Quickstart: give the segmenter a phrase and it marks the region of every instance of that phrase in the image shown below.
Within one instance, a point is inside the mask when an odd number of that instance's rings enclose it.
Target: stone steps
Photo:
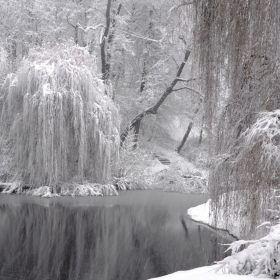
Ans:
[[[170,165],[171,163],[171,161],[169,159],[165,158],[162,157],[156,154],[154,155],[156,159],[157,158],[163,165]]]

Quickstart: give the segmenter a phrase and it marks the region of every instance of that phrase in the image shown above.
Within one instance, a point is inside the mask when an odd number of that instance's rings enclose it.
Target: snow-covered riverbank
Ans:
[[[210,280],[246,280],[274,278],[279,275],[279,271],[280,267],[279,260],[280,230],[280,225],[278,224],[274,226],[270,226],[270,231],[268,235],[260,239],[246,241],[242,240],[236,241],[231,244],[230,248],[233,254],[223,260],[212,266],[206,266],[186,271],[181,271],[161,277],[152,279],[165,280],[201,280],[205,279]],[[188,209],[188,215],[195,221],[212,226],[210,200],[209,200],[204,204]],[[225,219],[221,218],[219,222],[221,230],[224,223],[225,225]],[[240,251],[239,248],[244,245],[246,245],[246,249]],[[236,225],[236,231],[238,234],[238,222]]]
[[[207,266],[194,269],[186,271],[180,271],[172,274],[157,278],[149,279],[150,280],[205,280],[254,280],[262,278],[270,278],[266,275],[261,275],[257,277],[256,277],[249,275],[241,275],[227,274],[223,274],[220,270],[219,272],[215,272],[216,268],[217,270],[217,265],[213,265],[215,266]]]
[[[210,198],[207,202],[201,205],[188,209],[187,213],[193,221],[194,221],[205,224],[211,227],[226,231],[231,235],[237,238],[240,238],[242,232],[242,228],[244,228],[244,223],[246,223],[246,217],[237,219],[235,219],[235,217],[237,218],[236,214],[234,211],[232,214],[234,218],[230,220],[229,221],[227,216],[226,218],[222,211],[221,210],[215,223],[214,218],[212,211],[211,210],[211,202]],[[240,214],[239,217],[241,216]]]

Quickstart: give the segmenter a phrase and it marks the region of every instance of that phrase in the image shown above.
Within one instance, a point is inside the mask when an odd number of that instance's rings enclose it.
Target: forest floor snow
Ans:
[[[174,151],[170,151],[163,149],[158,149],[154,154],[154,159],[149,162],[146,167],[144,172],[144,176],[152,188],[156,188],[161,189],[164,191],[172,191],[186,193],[207,193],[207,185],[208,171],[197,167],[192,163]],[[169,162],[168,165],[161,163],[161,158]]]
[[[210,198],[206,203],[199,205],[195,207],[189,208],[187,212],[191,219],[197,222],[200,222],[208,225],[212,225],[210,223]]]
[[[256,277],[255,277],[251,275],[243,275],[227,274],[223,274],[223,272],[222,271],[216,272],[216,269],[219,267],[216,265],[212,266],[206,266],[186,271],[181,271],[161,277],[149,279],[150,280],[255,280],[257,279],[270,278],[266,275],[260,275]]]

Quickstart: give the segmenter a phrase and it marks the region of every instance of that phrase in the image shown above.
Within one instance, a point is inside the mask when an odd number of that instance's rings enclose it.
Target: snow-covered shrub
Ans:
[[[112,181],[111,162],[118,160],[119,140],[119,117],[118,110],[109,96],[105,95],[104,85],[98,74],[95,58],[84,49],[70,44],[57,45],[49,48],[38,48],[31,50],[28,57],[22,61],[21,65],[13,77],[8,78],[2,94],[3,103],[1,107],[1,162],[3,157],[9,164],[2,166],[5,170],[1,170],[3,181],[5,172],[9,174],[6,178],[6,182],[20,182],[20,187],[38,188],[42,186],[51,188],[53,192],[71,182],[81,185],[86,184],[106,184]],[[105,91],[110,94],[109,89]]]
[[[252,274],[256,276],[261,274],[265,274],[271,276],[269,277],[275,278],[275,276],[280,274],[280,224],[271,227],[268,235],[258,240],[251,240],[247,241],[241,240],[233,242],[227,250],[232,250],[232,255],[219,262],[218,261],[219,266],[218,270],[222,269],[224,273],[239,274]],[[247,248],[239,252],[241,246],[245,246],[246,244]]]
[[[155,186],[164,190],[165,191],[173,191],[185,193],[207,193],[207,172],[203,170],[198,169],[195,165],[185,159],[174,152],[173,157],[168,169],[164,170],[157,174],[155,178]]]
[[[130,132],[120,149],[118,166],[116,175],[115,176],[115,184],[119,190],[134,189],[140,189],[147,188],[147,183],[145,180],[145,175],[144,173],[146,165],[150,158],[148,152],[141,148],[135,141],[134,134]]]
[[[118,195],[118,194],[114,185],[109,184],[105,185],[88,183],[89,182],[86,182],[82,184],[65,184],[61,189],[60,194],[63,196],[91,196],[99,196],[110,195],[108,196],[114,195]]]
[[[199,168],[205,169],[209,169],[210,165],[209,148],[209,147],[206,143],[208,141],[204,140],[205,143],[200,144],[199,145],[199,141],[198,137],[192,137],[194,138],[189,138],[186,143],[181,152],[181,156],[182,155]]]

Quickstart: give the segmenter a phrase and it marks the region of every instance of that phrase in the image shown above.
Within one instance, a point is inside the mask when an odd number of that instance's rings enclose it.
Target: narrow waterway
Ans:
[[[0,195],[0,279],[5,280],[15,279],[38,280],[142,280],[167,274],[180,270],[185,270],[209,264],[224,257],[223,251],[226,249],[218,244],[228,242],[209,229],[193,222],[186,216],[187,209],[205,202],[207,197],[203,195],[191,195],[153,191],[122,191],[118,197],[108,197],[60,198],[46,199],[23,196]]]

